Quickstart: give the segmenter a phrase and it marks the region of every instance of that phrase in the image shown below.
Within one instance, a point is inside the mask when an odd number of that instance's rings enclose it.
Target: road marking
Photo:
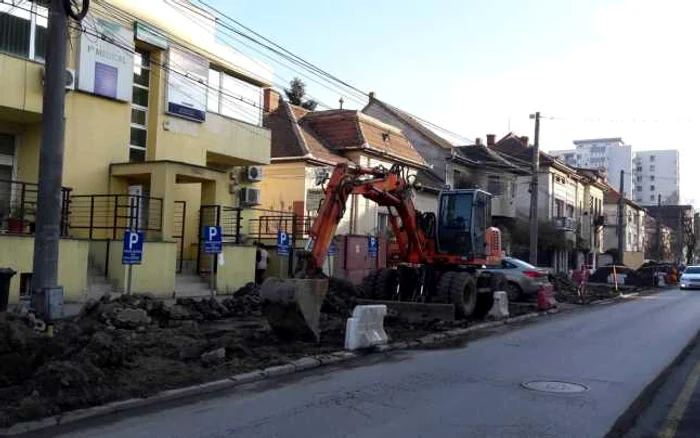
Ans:
[[[665,421],[662,429],[658,436],[660,438],[673,438],[676,434],[678,425],[679,425],[684,415],[698,382],[700,379],[700,361],[694,367],[685,383],[684,387],[673,405]]]

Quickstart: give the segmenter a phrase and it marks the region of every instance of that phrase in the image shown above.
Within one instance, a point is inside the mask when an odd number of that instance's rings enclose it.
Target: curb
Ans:
[[[135,398],[112,402],[98,406],[70,411],[39,420],[14,424],[8,428],[0,429],[0,437],[10,437],[74,423],[85,420],[134,409],[147,407],[199,395],[205,395],[248,384],[348,361],[362,356],[364,354],[348,351],[339,351],[332,353],[303,357],[287,364],[235,375],[228,378],[186,387],[163,391],[152,396],[144,398]],[[434,345],[475,332],[505,325],[521,322],[539,317],[541,313],[530,313],[498,321],[480,323],[464,328],[450,330],[445,332],[426,335],[416,340],[398,342],[391,344],[380,345],[369,352],[388,352],[415,348],[428,345]]]

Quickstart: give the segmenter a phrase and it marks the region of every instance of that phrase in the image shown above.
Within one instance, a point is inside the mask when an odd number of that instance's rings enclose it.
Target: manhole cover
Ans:
[[[589,389],[585,386],[580,384],[567,382],[555,381],[530,381],[522,384],[523,387],[532,390],[551,393],[574,393],[583,392]]]

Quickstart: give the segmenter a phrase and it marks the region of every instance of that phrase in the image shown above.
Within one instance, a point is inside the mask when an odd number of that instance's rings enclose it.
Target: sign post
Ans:
[[[204,252],[211,255],[212,259],[211,263],[210,280],[211,296],[215,297],[215,277],[216,261],[217,255],[222,252],[222,232],[220,226],[204,226],[202,234],[203,236]]]
[[[378,253],[378,239],[374,236],[369,236],[368,239],[368,255],[373,258],[377,257]]]
[[[140,265],[142,261],[144,237],[144,233],[139,231],[128,230],[124,232],[123,243],[122,264],[128,266],[126,291],[127,295],[131,295],[132,289],[132,283],[133,265]]]
[[[290,253],[291,245],[289,233],[285,232],[287,231],[278,230],[277,243],[277,253],[280,257],[279,272],[280,278],[282,278],[283,266],[282,268],[281,257],[289,257]]]

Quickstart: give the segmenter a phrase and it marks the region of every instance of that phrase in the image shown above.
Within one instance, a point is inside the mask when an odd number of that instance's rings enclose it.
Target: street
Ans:
[[[254,385],[211,398],[154,412],[102,419],[82,430],[65,431],[63,437],[259,437],[263,436],[306,437],[354,436],[369,437],[603,437],[644,388],[676,357],[700,329],[700,291],[688,292],[671,290],[614,305],[596,306],[576,313],[557,315],[532,325],[473,341],[457,348],[399,353],[384,361],[309,375],[283,385],[272,383]],[[556,383],[542,384],[547,389],[561,391],[586,389],[582,392],[562,393],[541,392],[524,388],[523,382],[548,381],[575,383],[584,387]]]

